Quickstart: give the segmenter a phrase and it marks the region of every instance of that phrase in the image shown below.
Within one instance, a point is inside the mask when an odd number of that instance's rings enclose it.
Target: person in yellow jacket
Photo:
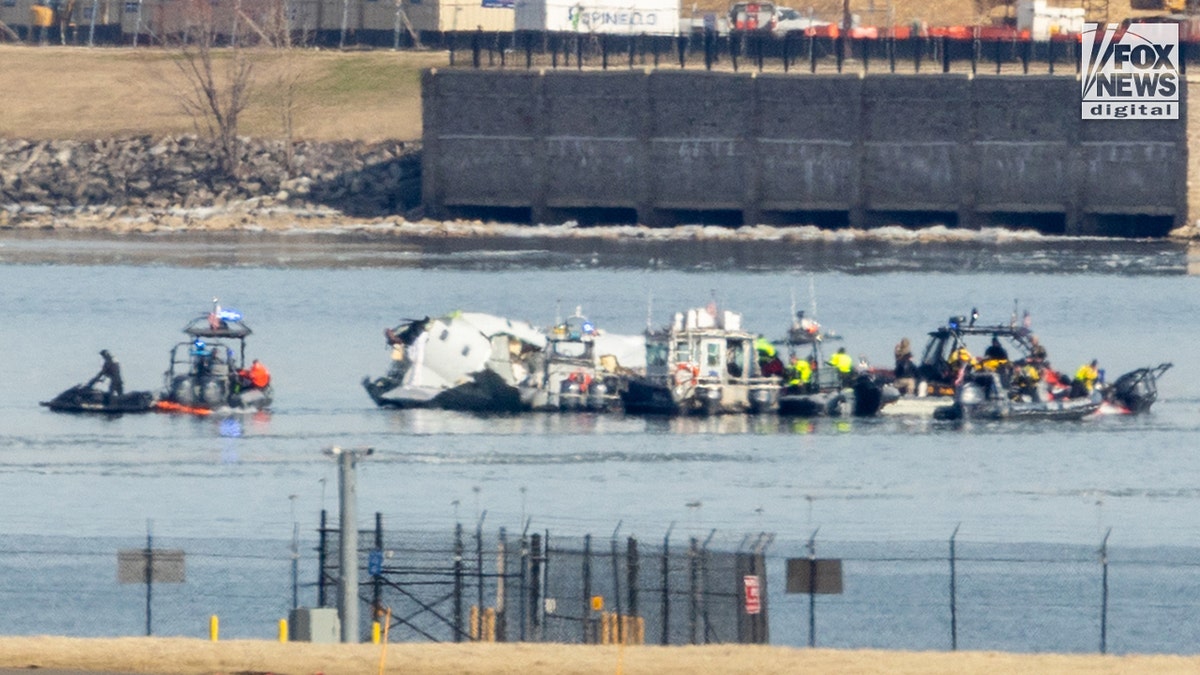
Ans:
[[[812,374],[812,367],[808,360],[794,356],[788,369],[788,378],[785,384],[790,387],[804,387],[810,383]]]
[[[840,347],[837,352],[830,357],[828,364],[834,368],[839,374],[843,384],[849,382],[853,367],[853,360],[851,356],[847,354],[844,347]]]
[[[1098,365],[1098,361],[1094,359],[1089,363],[1085,364],[1080,367],[1075,374],[1072,389],[1081,394],[1089,394],[1093,391],[1095,384],[1099,377]]]

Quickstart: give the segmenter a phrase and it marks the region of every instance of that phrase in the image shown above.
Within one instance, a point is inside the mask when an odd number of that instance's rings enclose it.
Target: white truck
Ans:
[[[515,30],[566,32],[590,34],[651,35],[677,35],[680,28],[680,0],[515,0]]]

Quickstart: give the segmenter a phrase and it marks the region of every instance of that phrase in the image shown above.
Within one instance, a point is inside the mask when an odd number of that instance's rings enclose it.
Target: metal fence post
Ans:
[[[1108,571],[1107,542],[1111,531],[1111,527],[1107,530],[1103,539],[1099,553],[1102,570],[1102,591],[1101,606],[1100,629],[1100,654],[1106,654],[1107,620],[1108,596]]]
[[[326,591],[327,584],[326,579],[327,553],[328,540],[327,523],[327,510],[322,509],[320,513],[320,519],[318,545],[318,596],[317,607],[325,607],[327,602]]]
[[[476,544],[476,572],[477,598],[476,624],[473,628],[478,641],[483,641],[485,633],[484,628],[484,584],[483,561],[482,526],[486,515],[486,510],[481,513],[477,524],[475,536]]]
[[[700,597],[699,578],[699,543],[697,537],[690,537],[689,557],[689,644],[698,644],[698,626]]]
[[[624,644],[623,617],[623,606],[621,592],[618,547],[618,534],[622,521],[619,520],[617,525],[612,534],[610,543],[611,549],[611,562],[613,585],[613,598],[617,620],[616,638],[618,644]]]
[[[708,547],[717,530],[712,529],[700,548],[700,579],[699,596],[702,622],[703,644],[709,644],[711,629],[708,598],[710,559],[708,552]]]
[[[531,639],[535,641],[541,640],[541,617],[542,601],[540,596],[542,565],[542,538],[539,533],[535,533],[530,536],[529,581],[529,616]]]
[[[956,537],[961,524],[955,526],[949,541],[950,603],[951,648],[951,651],[957,651],[957,622],[956,599]]]
[[[455,540],[453,556],[453,613],[454,642],[461,642],[463,635],[462,617],[463,571],[463,561],[464,549],[462,537],[462,523],[456,523],[455,530]]]
[[[674,524],[673,522],[664,536],[662,554],[661,604],[662,632],[660,641],[662,645],[670,645],[670,601],[669,590],[670,584],[669,549],[670,535]]]
[[[809,587],[808,591],[809,599],[809,647],[816,647],[815,620],[815,607],[817,568],[815,552],[815,539],[820,528],[818,527],[812,534],[809,539],[807,545],[809,556]]]
[[[506,641],[506,623],[507,615],[506,606],[507,552],[506,528],[500,527],[498,537],[496,567],[496,592],[495,609],[496,613],[495,624],[495,641],[500,642]]]
[[[639,561],[637,539],[630,536],[627,541],[626,554],[626,572],[627,608],[628,614],[632,617],[638,617],[638,591]]]
[[[592,588],[591,577],[591,535],[587,533],[584,537],[584,546],[581,572],[582,576],[583,596],[581,605],[582,609],[581,616],[581,635],[583,644],[590,644],[590,621]]]
[[[382,573],[372,574],[372,597],[373,621],[378,619],[384,616],[382,598]],[[374,550],[378,552],[382,556],[383,546],[382,516],[381,512],[375,512]]]

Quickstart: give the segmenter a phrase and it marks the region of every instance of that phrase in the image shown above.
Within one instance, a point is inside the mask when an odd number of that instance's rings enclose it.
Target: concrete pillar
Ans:
[[[638,175],[637,184],[641,187],[636,199],[637,220],[639,224],[649,227],[656,227],[662,224],[656,209],[658,183],[652,165],[652,140],[655,136],[655,121],[656,117],[655,98],[652,93],[655,75],[648,71],[640,81],[640,98],[637,134],[638,144],[632,164]]]
[[[977,206],[980,161],[978,125],[980,103],[974,77],[970,75],[967,82],[968,104],[966,111],[967,119],[963,120],[963,129],[957,143],[957,149],[955,153],[957,194],[957,227],[963,229],[978,229],[979,225]]]
[[[439,138],[440,134],[437,104],[442,100],[438,87],[438,72],[435,67],[422,72],[422,147],[421,170],[422,203],[427,217],[440,220],[445,217],[442,201],[440,178],[438,168],[438,163],[440,156]]]
[[[535,100],[534,108],[535,112],[531,123],[533,140],[532,147],[534,158],[533,164],[535,176],[531,206],[531,218],[534,224],[544,224],[550,222],[550,215],[547,205],[548,184],[550,168],[548,158],[548,133],[550,112],[546,92],[546,75],[544,70],[540,70],[532,83],[532,94]]]
[[[756,73],[751,73],[751,96],[747,104],[747,123],[744,129],[743,136],[738,143],[744,153],[745,179],[742,214],[744,225],[755,225],[761,223],[761,183],[763,155],[759,150],[759,139],[763,137],[762,106],[761,101],[762,87]]]

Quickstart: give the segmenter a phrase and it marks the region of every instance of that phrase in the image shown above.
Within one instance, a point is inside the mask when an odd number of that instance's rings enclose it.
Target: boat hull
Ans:
[[[467,412],[492,413],[512,413],[530,410],[532,406],[529,400],[522,396],[518,388],[510,385],[498,375],[488,370],[472,374],[468,381],[454,387],[438,388],[403,385],[399,379],[387,376],[374,379],[364,378],[363,385],[372,400],[380,407],[401,409],[434,408]]]
[[[678,415],[713,415],[746,413],[757,414],[772,412],[778,409],[779,399],[778,390],[772,386],[757,386],[732,383],[716,384],[702,384],[692,387],[673,387],[636,378],[630,380],[620,396],[625,412],[632,414]]]
[[[129,392],[119,396],[114,396],[104,391],[79,385],[65,390],[49,401],[40,402],[40,404],[56,412],[83,413],[93,413],[113,415],[148,412],[152,409],[155,401],[154,395],[148,391]]]

